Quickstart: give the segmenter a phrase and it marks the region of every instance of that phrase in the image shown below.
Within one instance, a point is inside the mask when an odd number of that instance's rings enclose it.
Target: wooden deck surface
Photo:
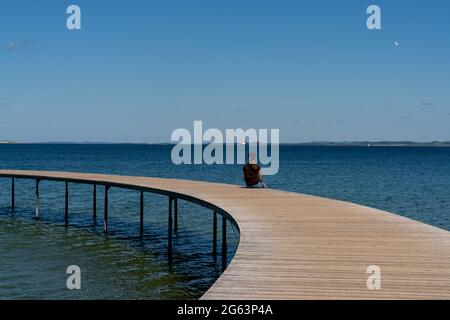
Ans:
[[[180,180],[91,174],[0,170],[0,176],[39,177],[114,184],[147,188],[185,195],[218,206],[231,215],[240,228],[240,244],[234,257],[227,269],[211,288],[204,294],[203,299],[450,299],[450,232],[386,212],[350,203],[282,191],[247,189],[232,185]],[[371,264],[381,267],[381,290],[369,290],[366,284],[368,276],[367,269]]]

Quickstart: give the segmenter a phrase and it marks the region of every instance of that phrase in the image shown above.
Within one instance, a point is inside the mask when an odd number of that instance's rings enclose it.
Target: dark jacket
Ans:
[[[243,170],[244,178],[247,186],[257,185],[260,181],[259,174],[260,169],[261,169],[258,165],[254,164],[250,164],[248,163],[244,166]]]

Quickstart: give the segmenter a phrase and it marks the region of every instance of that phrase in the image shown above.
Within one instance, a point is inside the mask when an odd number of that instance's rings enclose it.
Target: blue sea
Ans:
[[[166,249],[167,237],[167,197],[149,194],[145,195],[145,235],[139,237],[139,192],[114,188],[110,189],[110,233],[108,237],[103,234],[101,213],[95,226],[92,217],[92,186],[70,184],[70,227],[64,227],[64,184],[60,182],[40,182],[41,220],[34,220],[34,181],[16,180],[16,211],[10,209],[10,179],[0,178],[0,299],[197,299],[211,286],[220,274],[220,257],[216,261],[212,255],[212,215],[210,210],[183,201],[179,202],[179,231],[174,237],[174,258],[172,264],[168,262]],[[405,147],[314,147],[284,144],[280,148],[280,172],[264,180],[272,188],[350,201],[395,213],[445,229],[450,231],[450,148]],[[0,169],[52,170],[187,179],[241,184],[242,170],[240,165],[173,165],[170,158],[172,145],[16,144],[12,145],[0,145]],[[82,290],[67,290],[66,285],[66,267],[77,264],[81,269]],[[229,240],[228,256],[231,260],[238,243],[239,233],[230,226],[227,236]],[[103,193],[99,186],[97,211],[102,213]]]

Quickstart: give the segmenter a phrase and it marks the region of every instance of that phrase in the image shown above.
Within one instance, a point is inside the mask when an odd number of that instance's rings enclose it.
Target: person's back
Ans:
[[[262,182],[262,178],[260,173],[261,169],[260,166],[257,165],[256,160],[256,156],[252,153],[249,158],[249,162],[243,167],[243,174],[245,182],[247,187],[254,188],[264,188],[267,186]]]
[[[260,169],[259,165],[247,163],[244,167],[243,169],[244,179],[247,186],[257,185],[260,181],[259,175]]]

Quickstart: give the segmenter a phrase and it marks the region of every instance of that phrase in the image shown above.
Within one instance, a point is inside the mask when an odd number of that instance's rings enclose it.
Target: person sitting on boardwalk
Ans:
[[[252,152],[249,157],[249,161],[243,168],[243,174],[246,185],[249,188],[265,188],[267,187],[265,183],[263,182],[262,177],[260,173],[261,169],[258,165],[256,159],[256,155]]]

